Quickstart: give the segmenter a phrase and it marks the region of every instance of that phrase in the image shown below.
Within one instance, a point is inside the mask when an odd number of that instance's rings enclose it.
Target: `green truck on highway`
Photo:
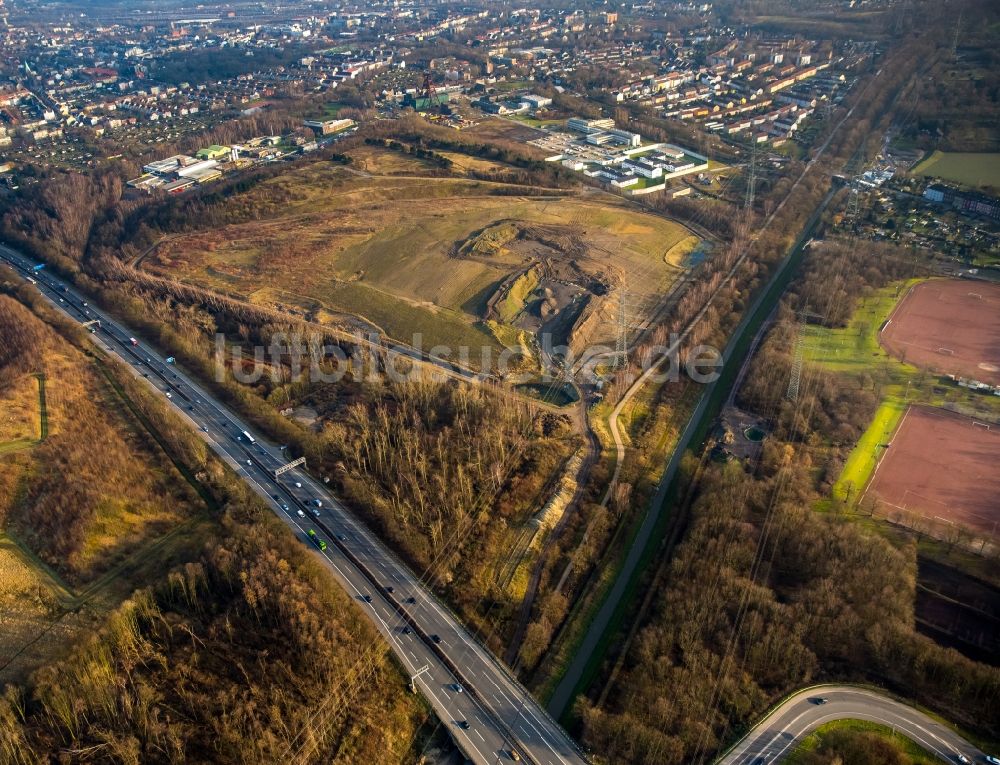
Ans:
[[[321,551],[325,551],[327,547],[326,542],[318,536],[314,530],[310,529],[307,533],[310,539]]]

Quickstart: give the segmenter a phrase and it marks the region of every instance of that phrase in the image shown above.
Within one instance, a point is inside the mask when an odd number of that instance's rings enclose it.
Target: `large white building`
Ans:
[[[614,120],[609,118],[605,119],[590,119],[573,117],[567,120],[567,127],[572,130],[586,134],[589,134],[615,128]]]

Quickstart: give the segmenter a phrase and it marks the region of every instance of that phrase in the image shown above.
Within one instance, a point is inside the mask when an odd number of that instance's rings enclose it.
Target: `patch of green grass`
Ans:
[[[849,503],[856,500],[864,486],[866,486],[878,462],[880,452],[890,440],[908,407],[907,403],[894,396],[889,396],[881,403],[871,423],[850,454],[842,472],[833,488],[833,497]]]
[[[415,344],[414,335],[421,334],[423,349],[428,351],[430,343],[448,346],[452,351],[451,360],[458,360],[457,353],[460,347],[471,348],[473,366],[479,367],[480,349],[487,347],[496,355],[503,349],[491,332],[477,325],[469,324],[457,313],[448,309],[417,306],[361,283],[357,282],[338,286],[331,290],[326,303],[337,310],[362,315],[379,326],[392,337],[404,343]]]
[[[511,115],[509,118],[536,128],[540,129],[545,126],[558,125],[565,121],[561,119],[541,119],[525,115],[517,114],[519,115]]]
[[[886,286],[863,299],[845,327],[832,329],[814,325],[806,328],[804,358],[807,362],[855,379],[859,385],[871,388],[878,393],[880,402],[872,421],[848,457],[843,470],[833,488],[833,498],[850,504],[855,503],[872,475],[885,444],[889,442],[909,404],[919,404],[938,407],[950,402],[970,404],[975,399],[976,403],[1000,410],[1000,402],[940,381],[939,377],[890,356],[879,343],[880,330],[898,302],[921,279],[912,279]]]
[[[530,268],[513,281],[503,298],[497,304],[497,310],[500,317],[505,323],[512,323],[524,309],[528,298],[539,285],[539,276],[536,268]]]
[[[1000,153],[969,153],[935,151],[912,170],[915,175],[931,176],[955,182],[970,187],[1000,187]]]
[[[834,372],[859,374],[885,365],[900,366],[900,362],[889,357],[879,344],[879,332],[884,321],[888,318],[896,304],[919,279],[914,279],[887,286],[864,298],[845,328],[831,329],[815,325],[806,326],[804,359],[808,362],[817,363]],[[916,368],[901,364],[907,372],[916,373]]]
[[[846,754],[844,750],[857,751],[850,745],[860,738],[874,736],[891,745],[905,757],[904,761],[918,765],[935,765],[940,762],[937,757],[909,739],[889,727],[872,722],[851,719],[834,721],[821,726],[803,740],[787,757],[784,761],[788,765],[802,765],[813,761],[812,754],[825,749],[830,749],[841,755]]]

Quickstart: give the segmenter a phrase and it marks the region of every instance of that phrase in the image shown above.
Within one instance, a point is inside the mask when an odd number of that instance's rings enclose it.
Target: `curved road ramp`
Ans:
[[[914,708],[872,691],[846,686],[811,686],[795,694],[780,704],[718,761],[716,765],[760,765],[778,762],[790,754],[803,739],[821,725],[837,720],[852,719],[867,721],[884,725],[907,737],[946,763],[984,763],[986,755],[949,728]]]

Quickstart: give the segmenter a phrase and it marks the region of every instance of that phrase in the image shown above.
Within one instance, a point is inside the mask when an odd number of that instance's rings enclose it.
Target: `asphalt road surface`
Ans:
[[[844,686],[820,686],[797,693],[779,706],[719,761],[716,765],[760,765],[778,762],[789,754],[803,738],[823,724],[840,719],[854,719],[878,723],[904,735],[945,762],[986,763],[985,754],[950,729],[914,708],[869,690]]]
[[[41,294],[70,318],[82,324],[97,319],[101,323],[90,327],[95,344],[123,361],[166,399],[269,505],[303,543],[310,545],[383,635],[405,670],[416,677],[414,681],[465,756],[479,765],[513,762],[512,752],[517,752],[521,761],[541,765],[579,765],[587,761],[574,742],[509,673],[380,541],[339,503],[322,484],[298,468],[275,476],[274,470],[288,464],[282,448],[267,443],[207,390],[141,340],[137,333],[87,303],[87,298],[46,269],[33,272],[34,261],[0,244],[0,261],[15,269],[23,277],[33,279]],[[318,537],[313,542],[307,534],[312,529]]]

